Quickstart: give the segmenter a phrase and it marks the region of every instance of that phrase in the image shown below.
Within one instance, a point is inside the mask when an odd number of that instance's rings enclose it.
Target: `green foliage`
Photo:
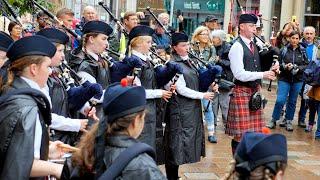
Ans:
[[[33,6],[32,0],[5,0],[11,4],[12,8],[21,15],[27,12],[31,13],[31,14],[40,10],[38,8]],[[45,0],[36,0],[39,4],[46,8],[50,11],[54,8],[54,5],[51,3]]]

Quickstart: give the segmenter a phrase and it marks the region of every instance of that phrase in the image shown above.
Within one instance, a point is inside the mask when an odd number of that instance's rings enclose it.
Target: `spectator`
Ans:
[[[317,59],[317,55],[318,49],[316,44],[315,43],[315,28],[311,26],[308,26],[304,28],[303,35],[302,43],[306,48],[306,54],[309,61],[316,61]],[[305,119],[307,110],[308,110],[308,101],[310,101],[306,98],[309,96],[305,96],[301,95],[301,100],[298,121],[298,126],[306,129],[306,132],[307,131],[311,131],[314,123],[314,121],[311,121],[309,117],[309,125],[307,128],[306,127]],[[305,93],[302,92],[306,92],[307,94],[307,89],[305,88],[305,84],[304,84],[301,91],[301,94],[305,94]],[[313,119],[314,120],[314,116],[310,118]]]
[[[8,30],[12,39],[15,41],[19,40],[22,36],[22,28],[19,23],[15,22],[16,21],[11,21],[8,27]]]
[[[273,112],[272,117],[267,126],[267,127],[271,128],[275,128],[276,124],[276,121],[280,119],[280,113],[285,103],[286,105],[286,114],[284,120],[280,124],[281,128],[285,126],[287,131],[293,131],[293,127],[292,123],[294,116],[296,105],[298,95],[301,90],[303,83],[302,78],[302,74],[308,63],[304,47],[299,44],[300,37],[300,33],[297,31],[292,31],[290,35],[289,44],[282,48],[280,52],[280,57],[279,61],[281,73],[280,72],[278,83],[277,100],[276,100]]]
[[[215,122],[217,122],[218,112],[220,106],[220,108],[222,115],[223,124],[226,125],[229,104],[230,98],[230,93],[232,88],[233,76],[230,66],[230,61],[228,57],[228,54],[230,50],[231,46],[227,41],[226,43],[226,33],[222,30],[216,30],[211,33],[213,38],[212,41],[217,53],[216,64],[216,65],[220,65],[223,69],[220,82],[219,85],[219,94],[216,95],[212,102],[213,110],[215,117]]]
[[[218,18],[214,17],[216,16],[208,15],[205,20],[205,24],[207,28],[208,27],[211,32],[215,30],[219,29],[219,27],[220,27],[218,22]]]

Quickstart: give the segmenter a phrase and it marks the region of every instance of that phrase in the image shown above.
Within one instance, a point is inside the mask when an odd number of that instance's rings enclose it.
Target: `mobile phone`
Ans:
[[[292,22],[296,22],[296,18],[298,18],[296,16],[292,16],[292,20],[291,18]]]
[[[177,19],[181,14],[181,10],[179,9],[177,9],[176,16],[177,14]]]

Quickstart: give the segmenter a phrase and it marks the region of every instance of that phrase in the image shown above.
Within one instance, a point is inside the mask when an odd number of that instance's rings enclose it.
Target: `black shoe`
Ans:
[[[217,140],[215,136],[214,135],[212,136],[208,136],[208,141],[211,143],[217,143]]]
[[[304,121],[300,121],[302,122],[298,121],[298,126],[302,128],[306,128],[306,125]]]

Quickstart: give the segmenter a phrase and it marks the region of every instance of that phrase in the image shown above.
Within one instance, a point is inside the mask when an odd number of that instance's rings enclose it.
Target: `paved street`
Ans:
[[[314,140],[314,136],[315,126],[312,133],[307,133],[301,128],[297,127],[297,119],[298,109],[297,109],[294,124],[294,132],[288,132],[284,129],[278,126],[273,132],[282,133],[286,135],[288,142],[288,150],[289,162],[285,174],[285,179],[292,180],[313,180],[320,179],[320,156],[318,155],[320,151],[320,140]],[[224,175],[227,171],[231,158],[230,138],[224,134],[221,117],[217,130],[218,143],[216,144],[206,143],[206,147],[207,157],[198,163],[187,165],[180,166],[180,176],[184,179],[218,179]],[[268,103],[264,114],[265,120],[270,120],[274,104],[276,98],[275,89],[272,89],[272,92],[268,92],[265,87],[262,93],[268,98]],[[164,170],[163,165],[160,169]],[[297,108],[301,106],[298,103]]]

